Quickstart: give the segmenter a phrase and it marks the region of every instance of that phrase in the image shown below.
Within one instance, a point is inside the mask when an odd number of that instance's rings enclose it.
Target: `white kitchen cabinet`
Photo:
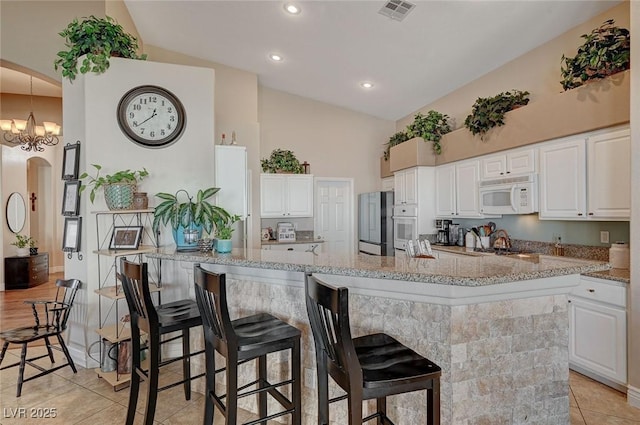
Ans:
[[[417,204],[418,200],[418,167],[408,169],[394,172],[394,205]]]
[[[382,179],[381,186],[381,191],[394,191],[395,189],[395,178],[393,177],[387,177]]]
[[[543,144],[539,147],[540,161],[540,219],[603,220],[630,220],[630,134],[628,128],[603,131],[586,135],[575,136]]]
[[[260,190],[261,200],[261,218],[299,217],[313,217],[313,176],[304,174],[261,174],[261,186]]]
[[[244,220],[248,214],[248,192],[247,163],[247,154],[245,146],[223,145],[216,145],[214,154],[215,174],[215,186],[222,189],[216,195],[216,205],[221,206],[231,214],[239,215]]]
[[[322,243],[304,243],[294,244],[280,243],[278,244],[268,244],[262,245],[262,250],[283,251],[310,252],[317,254],[320,254],[322,251]]]
[[[479,194],[478,185],[480,177],[480,162],[477,158],[448,164],[436,167],[436,216],[446,218],[478,218],[489,217],[480,213],[479,202]]]
[[[609,280],[586,277],[582,277],[580,284],[569,294],[569,320],[570,324],[569,347],[569,360],[571,368],[609,385],[624,387],[627,382],[627,329],[626,306],[626,284]]]
[[[500,154],[488,156],[481,158],[481,176],[482,180],[518,175],[533,173],[537,172],[536,161],[536,150],[533,148],[525,149],[513,149]]]

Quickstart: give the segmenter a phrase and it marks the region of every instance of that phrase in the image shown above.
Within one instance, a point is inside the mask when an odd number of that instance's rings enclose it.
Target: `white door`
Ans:
[[[355,252],[354,233],[353,183],[352,179],[329,179],[315,178],[315,203],[314,226],[314,235],[316,239],[324,240],[322,252],[326,253]]]

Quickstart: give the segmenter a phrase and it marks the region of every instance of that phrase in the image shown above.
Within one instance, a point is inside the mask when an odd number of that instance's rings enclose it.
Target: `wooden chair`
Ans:
[[[147,394],[147,401],[145,409],[144,425],[152,425],[155,413],[158,392],[183,384],[186,401],[191,398],[191,380],[204,376],[204,373],[191,377],[190,357],[204,352],[204,350],[191,353],[189,333],[190,328],[198,326],[202,323],[196,302],[192,300],[180,300],[155,307],[152,301],[148,283],[147,263],[140,264],[128,261],[123,257],[120,264],[120,277],[131,317],[132,353],[132,371],[130,385],[130,392],[126,424],[133,425],[135,415],[141,378],[148,381]],[[160,367],[178,361],[183,361],[183,380],[159,388]],[[177,339],[182,339],[182,356],[162,361],[160,353],[160,345]],[[148,371],[142,368],[140,357],[140,339],[141,331],[145,332],[148,338],[149,366]],[[181,330],[181,335],[161,341],[163,335]]]
[[[19,366],[19,370],[17,386],[17,397],[21,396],[23,383],[51,373],[66,366],[70,366],[74,373],[78,373],[61,334],[65,331],[69,316],[77,291],[81,285],[80,281],[76,279],[63,280],[59,279],[56,282],[56,294],[54,300],[23,301],[31,305],[35,321],[35,325],[11,329],[0,333],[0,339],[4,341],[0,357],[0,365],[10,344],[21,344],[22,348],[20,361],[0,368],[2,370],[17,366]],[[67,363],[46,369],[32,362],[48,356],[53,364],[54,360],[52,349],[58,350],[64,353]],[[36,357],[27,358],[27,347],[29,343],[41,339],[45,341],[47,353]],[[26,363],[42,372],[28,378],[24,380],[24,371]],[[38,310],[44,312],[45,324],[41,324]],[[57,337],[59,347],[52,345],[49,338]]]
[[[239,398],[257,394],[258,400],[259,419],[248,423],[255,424],[265,424],[269,421],[278,417],[291,414],[293,425],[301,425],[301,393],[300,330],[267,313],[261,313],[234,320],[230,319],[227,303],[225,274],[217,274],[204,270],[197,263],[194,268],[196,299],[203,319],[206,359],[205,425],[213,424],[214,406],[226,417],[225,425],[237,425],[237,404]],[[283,350],[291,350],[291,379],[272,384],[267,379],[267,354]],[[258,359],[258,380],[242,385],[238,385],[238,365],[254,359]],[[226,370],[226,395],[217,395],[215,391],[215,374]],[[267,408],[267,394],[269,394],[284,407],[284,411],[268,415]],[[215,357],[216,351],[226,358],[226,367],[216,370]],[[291,400],[287,399],[277,388],[291,384]],[[257,389],[239,393],[256,384]],[[226,405],[222,402],[226,397]]]
[[[427,425],[436,425],[440,424],[440,380],[441,368],[402,344],[387,334],[378,333],[355,338],[351,337],[348,307],[348,288],[336,288],[326,284],[307,273],[306,278],[306,298],[307,310],[315,343],[318,384],[318,424],[325,425],[329,424],[329,404],[336,401],[348,399],[348,425],[356,425],[377,417],[377,425],[394,424],[386,415],[386,396],[427,389]],[[328,375],[347,393],[344,395],[328,400]],[[377,399],[377,412],[363,419],[362,414],[362,400]]]

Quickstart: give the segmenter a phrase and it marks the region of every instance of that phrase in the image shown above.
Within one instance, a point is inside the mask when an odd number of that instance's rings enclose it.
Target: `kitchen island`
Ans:
[[[524,258],[508,258],[488,255],[433,260],[398,257],[378,257],[359,254],[321,254],[256,250],[235,250],[229,254],[178,253],[171,249],[160,250],[147,256],[162,260],[162,279],[168,298],[193,295],[193,263],[200,263],[209,270],[227,273],[228,295],[232,318],[266,310],[303,330],[303,424],[316,424],[315,358],[313,342],[306,314],[304,294],[304,273],[312,273],[328,283],[349,288],[352,336],[375,332],[386,332],[441,366],[441,415],[443,424],[485,423],[490,424],[569,424],[567,295],[579,282],[579,274],[609,269],[607,262],[573,261],[543,255]],[[425,393],[419,392],[390,397],[388,411],[397,424],[426,423]],[[345,425],[346,421],[346,401],[331,405],[332,423]],[[269,359],[269,372],[275,378],[285,369],[276,363],[288,360],[282,356]],[[255,373],[252,364],[242,368],[243,382]],[[244,400],[242,407],[255,411],[254,400]],[[331,394],[336,396],[341,391],[332,383]]]

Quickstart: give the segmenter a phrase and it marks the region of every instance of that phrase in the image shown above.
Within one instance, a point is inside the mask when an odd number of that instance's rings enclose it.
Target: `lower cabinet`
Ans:
[[[45,283],[49,280],[49,260],[48,253],[41,253],[41,254],[19,257],[6,257],[4,261],[5,269],[5,290],[16,289],[24,289]]]
[[[572,291],[569,296],[569,319],[570,325],[569,348],[569,357],[570,367],[604,383],[618,387],[626,387],[627,381],[627,325],[626,302],[626,287],[624,283],[587,277],[583,277],[579,286]]]
[[[262,245],[262,250],[285,251],[312,252],[313,253],[318,254],[322,252],[322,243],[305,243],[293,244],[281,243],[279,244],[268,244]]]

